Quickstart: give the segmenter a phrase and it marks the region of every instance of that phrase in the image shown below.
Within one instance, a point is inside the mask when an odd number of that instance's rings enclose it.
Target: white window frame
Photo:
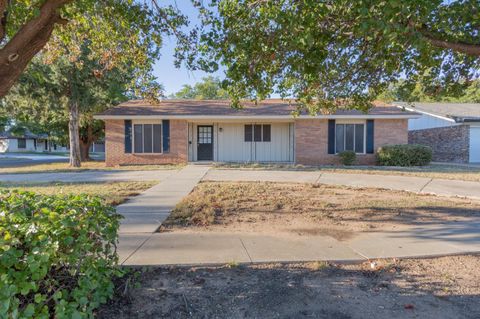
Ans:
[[[337,152],[337,147],[336,143],[337,143],[336,137],[337,131],[336,129],[337,125],[354,124],[362,124],[364,125],[363,144],[363,152],[354,152],[359,155],[363,155],[367,154],[366,151],[366,142],[367,138],[366,134],[366,130],[367,124],[366,126],[366,121],[362,120],[336,120],[335,123],[335,154],[339,154],[339,152]],[[353,142],[355,146],[355,144],[356,131],[354,128],[354,140]],[[344,132],[344,145],[346,145],[346,135]]]
[[[162,121],[150,121],[146,120],[148,121],[132,121],[132,131],[131,135],[132,135],[131,139],[132,143],[132,154],[145,155],[154,155],[163,154],[163,125]],[[144,137],[145,136],[144,129],[144,125],[146,124],[150,124],[161,125],[160,146],[160,152],[156,152],[146,153],[145,152],[139,153],[135,152],[135,125],[142,125],[142,148],[144,151],[144,144],[145,140]],[[152,151],[153,149],[153,137],[154,131],[152,126],[152,128]]]

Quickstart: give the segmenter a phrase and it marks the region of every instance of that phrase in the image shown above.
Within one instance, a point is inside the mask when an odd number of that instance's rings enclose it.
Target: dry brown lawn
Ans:
[[[95,161],[83,162],[81,168],[70,168],[68,163],[58,163],[38,164],[32,163],[32,165],[20,167],[8,167],[0,168],[0,174],[17,174],[40,173],[54,173],[73,172],[115,170],[161,170],[178,169],[184,166],[179,164],[151,165],[134,165],[111,167],[106,167],[104,162]]]
[[[156,184],[158,182],[150,181],[145,182],[93,182],[87,183],[83,182],[67,183],[54,182],[44,183],[0,183],[0,190],[7,190],[18,189],[26,191],[31,191],[40,194],[50,195],[65,194],[84,194],[100,196],[105,200],[105,203],[112,205],[117,205],[123,202],[129,197],[137,195]]]
[[[305,184],[262,183],[248,182],[203,182],[198,185],[191,194],[178,204],[164,224],[163,230],[185,230],[189,229],[200,230],[255,232],[285,232],[301,235],[325,234],[339,239],[348,238],[351,233],[356,231],[397,230],[405,226],[452,221],[467,221],[480,216],[480,201],[468,199],[441,197],[430,195],[421,195],[407,192],[364,188],[353,188],[334,186]]]

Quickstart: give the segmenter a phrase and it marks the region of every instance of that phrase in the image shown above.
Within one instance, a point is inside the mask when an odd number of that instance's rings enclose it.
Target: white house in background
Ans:
[[[414,144],[421,144],[429,146],[433,149],[434,161],[466,163],[480,163],[480,103],[442,103],[438,102],[428,103],[419,103],[393,102],[399,107],[409,111],[414,111],[423,115],[418,118],[409,120],[408,126],[409,132],[409,143]]]
[[[53,152],[62,152],[67,151],[67,147],[58,145],[48,140],[48,136],[45,134],[34,134],[26,130],[22,135],[12,133],[11,131],[0,132],[0,153],[15,152],[44,152],[48,151]]]

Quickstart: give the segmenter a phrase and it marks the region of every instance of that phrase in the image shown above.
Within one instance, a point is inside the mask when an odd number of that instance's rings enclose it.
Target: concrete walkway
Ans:
[[[158,184],[121,205],[117,206],[117,212],[124,216],[119,231],[119,243],[118,250],[121,262],[123,263],[133,255],[137,253],[155,234],[154,233],[168,216],[177,203],[184,197],[189,194],[198,183],[204,176],[210,167],[194,165],[196,166],[188,166],[171,174]],[[145,264],[142,261],[137,264]]]
[[[380,258],[431,257],[455,254],[480,253],[480,222],[452,223],[411,227],[400,231],[384,232],[360,232],[347,240],[341,241],[331,237],[318,235],[298,236],[279,234],[233,233],[219,232],[187,232],[157,233],[143,237],[138,234],[130,234],[122,237],[120,256],[121,262],[126,265],[161,265],[178,264],[182,265],[205,264],[222,264],[232,262],[246,263],[275,262],[327,261],[344,262],[357,262]]]
[[[209,181],[257,181],[280,182],[313,183],[320,183],[330,185],[343,185],[353,187],[370,187],[410,191],[418,193],[442,195],[443,196],[459,196],[480,199],[480,182],[440,179],[435,179],[423,177],[392,175],[359,174],[341,173],[335,173],[312,171],[294,171],[252,170],[218,169],[211,169],[203,179]]]
[[[156,231],[161,224],[168,216],[171,211],[182,198],[188,195],[204,176],[210,167],[207,166],[188,166],[178,171],[175,171],[162,180],[161,182],[137,196],[118,206],[116,211],[125,217],[121,224],[120,233],[145,233],[150,234]]]

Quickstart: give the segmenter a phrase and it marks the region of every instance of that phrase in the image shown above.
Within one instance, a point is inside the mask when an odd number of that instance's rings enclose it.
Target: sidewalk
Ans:
[[[359,262],[381,258],[415,258],[474,253],[480,253],[480,222],[468,223],[453,222],[444,224],[411,227],[403,230],[387,232],[358,232],[352,238],[342,241],[323,235],[296,236],[283,234],[239,233],[199,231],[188,232],[156,233],[142,238],[133,234],[123,237],[123,249],[120,253],[120,262],[126,265],[178,265],[244,263],[279,262],[329,261],[340,262]]]
[[[125,233],[152,233],[156,231],[160,225],[168,216],[170,212],[181,199],[190,193],[210,168],[206,166],[187,166],[179,171],[174,171],[159,183],[141,194],[131,199],[125,203],[117,206],[117,212],[124,216],[120,229],[120,234]]]
[[[435,179],[423,177],[392,175],[356,174],[344,173],[337,173],[306,171],[241,170],[229,169],[211,169],[203,179],[209,181],[247,181],[270,182],[320,183],[330,185],[343,185],[353,187],[369,187],[408,191],[426,194],[433,194],[445,196],[459,196],[480,199],[480,182],[440,179]]]
[[[197,165],[193,166],[189,165],[179,171],[175,171],[158,184],[121,205],[117,206],[117,212],[123,215],[119,232],[119,241],[118,252],[122,263],[142,248],[147,241],[152,237],[161,224],[169,215],[171,211],[182,198],[189,194],[198,183],[204,176],[210,167]]]

